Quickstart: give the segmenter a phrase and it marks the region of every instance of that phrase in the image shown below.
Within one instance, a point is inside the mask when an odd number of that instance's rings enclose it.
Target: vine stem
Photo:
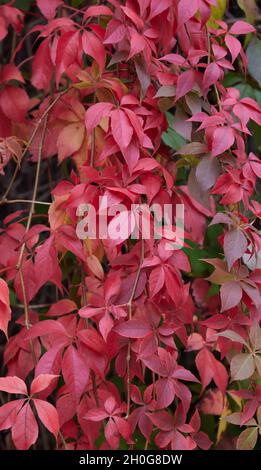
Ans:
[[[67,449],[68,451],[68,447],[63,435],[62,434],[60,430],[59,431],[58,433],[63,445],[66,451]]]
[[[43,146],[46,133],[47,121],[48,115],[46,114],[44,118],[43,125],[43,126],[38,152],[38,157],[36,171],[35,179],[32,198],[31,203],[29,214],[26,226],[25,234],[27,234],[30,228],[33,214],[34,214],[38,188],[40,175],[41,164],[42,160]],[[22,264],[22,260],[26,244],[25,242],[24,242],[21,248],[17,265],[17,269],[20,269]]]
[[[40,174],[40,170],[42,158],[42,153],[44,140],[46,132],[48,114],[47,113],[44,119],[42,133],[39,145],[37,166],[34,187],[33,192],[32,201],[29,214],[27,221],[25,232],[25,236],[27,234],[30,228],[32,220],[35,207],[35,201],[37,194],[38,187]],[[23,256],[26,244],[26,242],[23,242],[19,255],[19,257],[17,265],[17,269],[19,273],[20,280],[23,298],[25,319],[25,326],[28,331],[30,329],[29,314],[29,308],[25,286],[22,264]],[[34,364],[36,364],[36,358],[32,340],[30,340],[30,346],[32,353]]]
[[[8,204],[12,204],[23,203],[28,204],[41,205],[39,204],[50,206],[51,204],[50,202],[40,201],[35,200],[19,199],[15,199],[13,200],[4,200],[3,203]]]
[[[5,203],[7,202],[7,198],[15,180],[18,172],[20,168],[20,164],[25,155],[32,144],[40,127],[42,123],[48,115],[49,113],[55,105],[62,97],[64,95],[69,91],[71,87],[68,87],[57,95],[56,97],[50,104],[43,113],[37,122],[36,126],[33,131],[27,143],[26,144],[20,159],[19,163],[17,163],[16,167],[9,184],[0,201],[0,205]],[[34,199],[36,198],[31,198]]]
[[[130,297],[127,304],[128,314],[128,319],[131,320],[132,318],[132,304],[140,276],[142,267],[144,261],[144,257],[145,247],[144,240],[142,237],[141,242],[141,250],[139,267],[137,271],[135,279]],[[130,407],[131,403],[130,394],[131,381],[130,376],[130,370],[131,348],[131,341],[130,338],[128,343],[127,362],[127,410],[125,418],[128,419],[130,412]]]
[[[43,147],[46,131],[48,115],[47,113],[45,117],[44,116],[43,126],[38,152],[38,158],[34,186],[31,206],[27,222],[25,231],[25,235],[27,234],[30,228],[34,212],[35,206],[35,201],[37,196],[37,192],[39,183],[41,163],[42,159],[42,153]],[[16,267],[18,271],[21,285],[24,306],[25,324],[26,329],[28,330],[30,329],[29,314],[29,308],[24,279],[23,271],[22,266],[23,257],[26,245],[26,242],[24,241],[20,250],[18,262]],[[33,343],[30,339],[30,346],[32,353],[34,364],[36,364],[36,358]]]
[[[51,110],[64,94],[68,92],[70,87],[64,90],[51,102],[37,122],[35,128],[22,153],[21,161],[34,140],[37,133],[42,123],[43,125],[38,150],[38,157],[34,185],[29,214],[25,230],[25,235],[27,234],[30,228],[34,214],[36,202],[39,183],[43,149],[47,125],[48,115]],[[16,268],[18,269],[24,304],[25,322],[26,329],[29,330],[30,326],[29,317],[29,310],[22,266],[24,253],[26,245],[25,240],[21,247]],[[0,202],[2,204],[7,202],[12,203],[11,201],[7,201],[7,197],[10,191],[17,174],[20,165],[18,164],[11,180],[11,181]],[[30,340],[30,344],[34,360],[35,360],[35,355],[32,342]]]

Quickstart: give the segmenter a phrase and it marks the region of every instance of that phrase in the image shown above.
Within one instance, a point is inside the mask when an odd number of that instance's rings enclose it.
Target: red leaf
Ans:
[[[129,120],[125,113],[121,110],[117,109],[111,112],[111,121],[112,133],[115,140],[121,149],[126,149],[130,143],[133,133],[133,129],[130,124]]]
[[[156,427],[164,431],[171,431],[171,430],[173,427],[173,420],[170,414],[165,411],[161,411],[151,414],[150,415],[150,419]]]
[[[135,29],[131,28],[129,28],[130,34],[130,50],[128,58],[129,59],[143,51],[146,45],[146,42],[143,36],[136,31]]]
[[[104,41],[104,44],[116,44],[120,42],[124,37],[126,32],[126,26],[120,23],[119,22],[117,26],[115,23],[115,27],[112,31],[106,38]]]
[[[179,25],[183,25],[184,24],[191,18],[195,15],[198,9],[198,1],[196,0],[180,0],[178,6],[178,19]]]
[[[182,56],[178,54],[168,54],[160,58],[161,61],[166,61],[170,63],[172,63],[179,66],[183,66],[187,64],[187,63],[186,59]]]
[[[27,395],[27,388],[25,383],[23,380],[16,376],[1,377],[0,380],[0,390],[1,390],[8,393],[15,394],[20,394]]]
[[[43,244],[42,244],[36,248],[35,264],[34,265],[36,274],[36,290],[38,291],[46,282],[51,281],[55,283],[58,288],[62,287],[61,286],[61,272],[58,260],[57,259],[57,252],[55,246],[54,240],[54,236],[51,236],[45,240]]]
[[[132,438],[132,432],[129,423],[124,418],[120,417],[114,417],[114,421],[120,434],[128,444],[132,444],[133,443]]]
[[[62,352],[64,348],[65,345],[60,343],[61,342],[57,342],[57,344],[49,349],[48,351],[44,353],[42,357],[40,359],[35,369],[35,375],[46,374],[57,374],[60,372],[62,360]],[[44,395],[49,396],[45,394],[47,393],[48,395],[49,389],[45,390]],[[53,384],[51,387],[52,388]]]
[[[25,116],[28,110],[29,106],[29,99],[27,93],[23,89],[16,87],[11,86],[7,85],[0,93],[0,105],[5,115],[10,119],[14,121],[21,122],[25,121]]]
[[[67,387],[76,403],[78,403],[81,396],[84,391],[88,381],[89,375],[89,371],[85,362],[78,352],[73,346],[69,346],[66,351],[63,357],[62,371],[65,382]]]
[[[167,408],[171,404],[174,399],[175,395],[175,390],[174,385],[172,381],[167,379],[160,379],[156,382],[157,400],[157,404],[159,408]]]
[[[78,59],[78,55],[80,34],[78,31],[70,31],[62,34],[60,38],[57,46],[56,63],[56,84],[58,85],[60,81],[62,75],[68,68],[71,65]]]
[[[157,16],[170,7],[171,3],[172,3],[171,0],[162,0],[159,2],[156,0],[151,0],[149,20]]]
[[[252,153],[250,153],[249,156],[249,161],[251,168],[258,178],[261,178],[261,161]]]
[[[200,161],[196,168],[196,178],[199,183],[202,190],[206,191],[208,190],[215,184],[218,177],[220,173],[220,167],[219,163],[217,159],[212,159],[209,157],[203,157]]]
[[[239,54],[241,50],[242,47],[240,41],[236,38],[228,34],[225,37],[225,42],[230,52],[232,59],[232,63],[233,63]]]
[[[144,26],[144,23],[140,16],[135,13],[132,9],[125,6],[121,6],[121,8],[124,13],[128,18],[132,20],[133,24],[140,30],[143,30]]]
[[[69,338],[69,336],[66,329],[63,325],[63,324],[58,321],[52,320],[44,320],[32,326],[30,330],[27,334],[26,337],[27,339],[31,339],[35,338],[39,336],[43,336],[51,334],[55,334],[63,336],[66,338]]]
[[[4,66],[3,67],[1,73],[1,82],[7,82],[13,80],[20,81],[18,82],[25,83],[24,79],[20,71],[14,64],[11,63]]]
[[[209,87],[210,87],[218,81],[220,76],[220,69],[218,65],[214,62],[208,64],[204,73],[203,83],[203,87],[206,93],[208,91]]]
[[[244,21],[239,20],[234,23],[230,29],[230,34],[246,34],[251,33],[256,31],[256,30],[253,26],[248,23]]]
[[[221,286],[220,292],[221,296],[221,302],[222,306],[221,310],[222,312],[234,307],[236,307],[240,302],[242,298],[242,290],[240,286],[237,282],[231,281],[232,282],[227,282]]]
[[[83,246],[78,238],[76,234],[75,229],[72,225],[65,225],[61,226],[57,235],[59,241],[64,247],[65,248],[70,251],[78,258],[84,262],[86,261],[86,258],[84,254],[83,247]]]
[[[88,7],[84,13],[84,20],[85,20],[90,17],[98,16],[102,15],[107,16],[112,16],[112,12],[109,7],[102,5],[94,5],[89,7]]]
[[[76,306],[75,302],[70,299],[62,299],[52,305],[48,311],[46,316],[50,317],[55,316],[62,316],[77,310],[77,306]]]
[[[103,71],[104,70],[106,58],[106,54],[105,49],[100,39],[91,32],[87,31],[84,31],[82,37],[82,44],[84,52],[88,55],[89,55],[98,63],[100,71],[101,75]]]
[[[4,332],[7,337],[8,335],[8,324],[11,319],[11,312],[9,300],[9,291],[7,283],[2,279],[0,277],[0,329]]]
[[[76,122],[68,125],[64,127],[61,131],[57,140],[58,154],[58,159],[60,163],[66,158],[71,156],[80,150],[83,144],[85,135],[85,130],[84,125],[80,122]]]
[[[114,107],[112,103],[108,103],[106,102],[104,103],[100,102],[102,103],[97,103],[89,107],[85,115],[85,122],[86,128],[88,133],[91,134],[93,129],[97,126],[104,117],[109,116],[110,113],[113,108]]]
[[[176,97],[175,95],[176,100],[180,99],[182,97],[192,90],[193,87],[195,83],[195,79],[194,72],[193,70],[189,70],[185,72],[184,72],[178,76],[176,92]]]
[[[105,313],[99,322],[99,330],[104,339],[104,341],[107,341],[108,334],[110,333],[113,328],[114,324],[114,322],[111,315],[106,311]]]
[[[14,424],[12,428],[12,438],[15,445],[18,450],[28,450],[36,441],[38,437],[38,426],[29,403],[26,403],[22,408],[18,414]]]
[[[247,249],[248,243],[246,238],[243,232],[239,229],[236,229],[229,231],[225,234],[224,241],[224,252],[227,262],[229,271],[230,271],[234,263],[243,256]]]
[[[31,80],[34,87],[41,89],[48,90],[50,87],[53,71],[53,65],[51,60],[50,47],[50,42],[49,37],[42,42],[37,50],[33,60],[32,69],[32,76]]]
[[[46,428],[54,435],[56,439],[59,431],[59,419],[57,411],[54,406],[49,403],[42,400],[36,399],[33,400],[37,413],[40,419]]]
[[[214,131],[212,145],[211,157],[215,157],[222,154],[230,148],[231,148],[234,142],[235,138],[233,131],[230,127],[228,127],[222,126],[224,127],[219,127]]]
[[[149,282],[150,292],[152,297],[156,295],[161,289],[163,286],[165,281],[165,277],[164,270],[162,266],[159,266],[152,271],[150,275]]]
[[[203,389],[204,390],[210,382],[212,378],[220,390],[221,390],[224,394],[227,386],[227,373],[226,369],[223,364],[216,359],[213,355],[207,348],[203,348],[198,354],[196,358],[196,365],[200,375]]]
[[[0,407],[0,430],[3,430],[8,429],[13,426],[16,419],[18,413],[25,401],[24,399],[19,399],[21,400],[16,400],[5,404]]]
[[[56,13],[56,10],[59,5],[63,4],[63,1],[61,0],[36,0],[37,5],[40,10],[42,13],[48,20],[53,19]]]
[[[242,288],[248,296],[252,301],[256,307],[259,307],[261,304],[261,298],[260,294],[259,289],[258,287],[251,284],[247,282],[243,282],[243,280],[240,284]]]
[[[41,374],[39,375],[33,379],[30,390],[30,394],[32,395],[40,392],[44,390],[50,385],[52,381],[58,377],[58,375],[46,374]]]
[[[151,329],[148,324],[144,322],[141,320],[136,319],[132,319],[132,320],[127,321],[115,327],[114,330],[115,331],[122,336],[132,338],[142,338],[151,332]]]
[[[91,421],[95,421],[99,422],[104,420],[104,419],[108,417],[108,413],[104,410],[100,409],[92,409],[87,412],[87,414],[83,418]]]

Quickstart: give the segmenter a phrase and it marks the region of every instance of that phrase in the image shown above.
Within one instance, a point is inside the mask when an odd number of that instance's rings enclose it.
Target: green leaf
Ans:
[[[252,24],[254,24],[256,19],[258,15],[258,8],[255,0],[237,0],[238,5],[244,12],[245,13],[246,21]]]
[[[173,121],[174,117],[171,112],[167,112],[166,115],[167,120],[169,125],[168,131],[163,133],[162,138],[164,143],[168,146],[174,150],[178,150],[184,145],[186,141],[173,129]]]
[[[168,131],[163,133],[162,138],[164,143],[168,146],[174,150],[178,150],[180,148],[184,145],[185,141],[174,129],[169,128]]]
[[[15,291],[11,288],[9,288],[10,304],[11,308],[12,307],[17,303],[17,299]]]
[[[34,0],[16,0],[14,4],[15,7],[21,10],[29,10],[31,6],[34,2]],[[0,3],[8,3],[11,1],[9,0],[4,0],[6,1],[1,1]]]
[[[246,53],[247,58],[248,62],[248,70],[249,72],[252,76],[258,83],[261,88],[261,61],[256,59],[261,56],[261,40],[256,37],[254,37],[248,46]]]
[[[242,432],[239,436],[237,442],[237,450],[250,450],[254,449],[255,446],[257,441],[258,435],[258,428],[256,427],[250,427]]]
[[[71,2],[73,7],[76,8],[80,6],[83,2],[83,0],[72,0],[72,2]]]
[[[190,275],[193,277],[205,277],[209,275],[211,270],[211,269],[208,265],[207,267],[206,263],[201,259],[208,256],[210,254],[205,250],[201,250],[196,246],[191,247],[193,248],[184,248],[183,250],[189,258],[189,259],[191,266],[191,270]],[[188,243],[192,245],[192,244],[193,243],[189,242]]]
[[[217,0],[216,5],[217,6],[211,6],[211,16],[207,24],[209,26],[207,27],[216,28],[218,27],[215,21],[216,20],[222,20],[223,17],[226,9],[227,0]]]

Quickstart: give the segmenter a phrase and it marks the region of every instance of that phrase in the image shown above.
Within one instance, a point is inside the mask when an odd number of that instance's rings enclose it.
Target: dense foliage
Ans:
[[[261,172],[257,129],[261,122],[257,71],[254,65],[260,45],[254,22],[257,12],[255,2],[241,2],[240,19],[233,17],[233,2],[218,0],[136,0],[97,2],[50,0],[2,2],[0,10],[1,69],[0,74],[0,171],[3,184],[1,210],[7,207],[0,235],[0,327],[6,336],[3,375],[0,379],[1,400],[0,423],[4,445],[10,448],[9,431],[15,448],[118,449],[122,448],[209,449],[214,447],[251,449],[257,445],[261,422],[261,356],[260,235],[258,229],[261,210],[256,189]],[[164,222],[164,237],[140,236],[135,241],[131,236],[132,204],[171,205],[174,215]],[[108,209],[108,228],[124,225],[126,235],[115,238],[99,236],[102,218],[96,217],[97,237],[79,238],[77,228],[87,214],[78,211],[80,204],[91,204],[99,214]],[[45,160],[54,161],[62,176],[54,185],[51,178],[48,199],[42,201],[37,198]],[[25,165],[34,171],[34,182],[29,199],[12,198],[13,185]],[[180,249],[170,248],[169,237],[177,223],[176,204],[183,204],[185,213],[185,245]],[[251,76],[247,75],[247,57],[251,63]],[[153,221],[155,214],[147,210],[146,217]],[[126,208],[120,214],[116,209],[120,203]],[[11,311],[16,312],[11,322]]]

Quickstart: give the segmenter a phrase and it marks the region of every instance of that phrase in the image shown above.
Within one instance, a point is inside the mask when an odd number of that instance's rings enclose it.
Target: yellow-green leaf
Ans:
[[[256,19],[258,15],[258,8],[255,0],[237,0],[238,6],[244,11],[247,22],[254,24]]]
[[[257,441],[258,433],[258,428],[256,427],[249,427],[240,434],[237,441],[237,450],[250,450],[254,449],[255,446]]]
[[[218,27],[216,23],[215,24],[215,20],[222,20],[223,17],[226,9],[227,4],[227,0],[217,0],[217,2],[216,6],[212,6],[211,9],[211,16],[207,24],[208,26],[209,27],[214,28],[216,29]]]

